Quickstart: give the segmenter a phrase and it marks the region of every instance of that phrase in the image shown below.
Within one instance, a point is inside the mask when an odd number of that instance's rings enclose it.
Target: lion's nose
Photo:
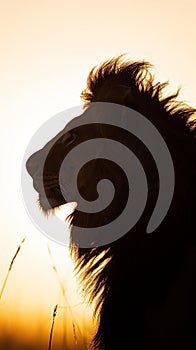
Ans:
[[[39,151],[35,153],[29,157],[26,163],[26,168],[31,177],[33,177],[37,174],[38,174],[40,170],[41,158],[40,153]]]

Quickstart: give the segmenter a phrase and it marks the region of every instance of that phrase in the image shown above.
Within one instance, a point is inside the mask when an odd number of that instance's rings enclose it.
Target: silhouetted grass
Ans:
[[[72,306],[70,305],[68,300],[66,296],[66,292],[63,281],[62,281],[57,268],[55,264],[51,250],[49,244],[47,246],[49,255],[51,260],[52,266],[52,268],[55,273],[61,289],[64,300],[65,298],[66,306],[63,307],[69,309],[70,314],[71,312],[72,322],[73,337],[76,347],[76,349],[80,349],[78,347],[78,342],[76,329],[80,330],[79,329],[79,327],[75,319],[74,318],[72,310]],[[53,315],[53,320],[51,329],[50,333],[51,337],[50,336],[52,344],[52,339],[54,324],[57,309],[57,305],[56,304]],[[50,347],[47,349],[50,350],[51,348],[51,344]],[[74,304],[73,308],[75,306]]]
[[[27,237],[24,237],[18,247],[11,261],[6,275],[1,288],[0,295],[0,301],[3,294],[4,290],[5,289],[8,278],[13,266],[15,260],[20,250],[22,245],[24,242],[26,238]]]
[[[17,332],[12,328],[12,332],[10,333],[7,328],[2,330],[0,337],[0,349],[5,350],[36,350],[47,350],[47,342],[48,344],[48,350],[53,350],[51,349],[60,350],[87,350],[88,339],[88,335],[84,327],[84,332],[81,332],[80,328],[74,316],[73,308],[83,304],[83,302],[72,305],[69,304],[66,294],[66,290],[64,282],[62,280],[54,261],[50,247],[48,246],[48,251],[52,264],[52,268],[57,278],[60,288],[63,297],[65,301],[65,305],[60,306],[57,304],[55,305],[52,316],[52,321],[49,336],[49,341],[47,333],[42,340],[39,338],[39,334],[35,335],[34,339],[31,340],[19,335],[18,330],[16,326]],[[71,327],[73,337],[71,341],[70,337],[70,330],[66,335],[63,341],[59,337],[54,337],[55,322],[57,314],[58,309],[68,309],[71,315],[69,327]],[[18,246],[15,253],[12,258],[10,263],[0,291],[0,301],[5,290],[8,279],[13,267],[15,261],[20,251],[22,246],[25,241],[26,237],[24,237],[21,242]],[[29,332],[32,326],[29,323]]]
[[[53,316],[51,328],[50,333],[49,341],[48,350],[51,350],[52,342],[53,331],[55,319],[57,313],[58,303],[57,306],[56,304],[53,312]]]

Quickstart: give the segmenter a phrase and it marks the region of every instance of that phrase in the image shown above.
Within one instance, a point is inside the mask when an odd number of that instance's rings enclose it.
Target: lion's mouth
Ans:
[[[46,184],[40,188],[39,183],[37,184],[34,180],[34,187],[35,189],[38,193],[38,205],[41,210],[44,214],[49,215],[50,213],[54,213],[55,209],[59,208],[62,205],[66,203],[65,199],[62,195],[58,184],[56,184],[52,186],[50,184]]]
[[[52,197],[47,197],[40,194],[39,193],[38,200],[38,204],[40,208],[45,214],[49,214],[55,210],[55,209],[59,207],[63,204],[66,204],[58,201],[60,200],[56,199],[58,198]]]
[[[33,180],[33,186],[36,191],[38,194],[37,204],[42,213],[47,216],[50,214],[54,214],[56,209],[58,209],[63,205],[69,202],[74,202],[75,197],[73,200],[67,200],[73,197],[71,195],[70,193],[71,189],[69,184],[64,182],[60,184],[59,182],[59,178],[57,176],[46,173],[45,172],[44,176],[36,175],[31,175],[31,176]],[[67,201],[65,198],[66,195]]]

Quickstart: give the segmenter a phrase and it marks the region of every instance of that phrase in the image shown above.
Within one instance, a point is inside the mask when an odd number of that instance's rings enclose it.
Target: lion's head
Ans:
[[[41,149],[30,157],[27,162],[27,169],[33,180],[33,185],[39,195],[39,204],[45,213],[61,205],[66,203],[66,191],[70,199],[71,184],[61,176],[61,187],[59,183],[59,174],[62,163],[68,153],[78,145],[90,139],[105,138],[116,140],[132,148],[141,161],[146,164],[148,176],[149,188],[155,188],[158,184],[157,173],[151,158],[144,145],[126,131],[110,125],[94,123],[90,124],[85,122],[86,118],[96,113],[96,109],[92,107],[93,103],[100,102],[113,103],[129,107],[141,113],[152,122],[161,134],[166,142],[172,157],[175,167],[176,181],[184,184],[180,189],[181,193],[186,197],[184,190],[186,180],[185,171],[188,171],[190,177],[189,167],[194,165],[194,150],[195,144],[194,133],[189,130],[194,128],[195,123],[189,119],[195,110],[175,101],[178,93],[168,97],[162,97],[163,90],[167,84],[153,83],[153,78],[148,69],[150,64],[143,62],[124,62],[122,57],[103,63],[100,67],[93,68],[89,75],[86,88],[82,93],[82,98],[85,102],[83,114],[75,118],[58,134]],[[115,185],[117,201],[109,211],[103,211],[101,217],[93,213],[89,216],[76,210],[75,215],[80,221],[80,225],[89,225],[93,227],[100,219],[102,224],[111,218],[106,218],[106,214],[111,216],[123,210],[123,203],[126,199],[127,186],[125,178],[117,165],[103,159],[101,149],[97,149],[96,160],[90,162],[80,169],[77,181],[78,191],[89,201],[95,200],[98,195],[96,188],[97,183],[102,179],[109,178]],[[71,161],[70,167],[74,168],[81,156],[80,152]],[[77,119],[82,119],[82,126],[77,126]]]

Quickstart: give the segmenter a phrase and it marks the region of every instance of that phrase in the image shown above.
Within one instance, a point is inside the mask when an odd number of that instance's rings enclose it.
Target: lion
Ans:
[[[83,141],[96,138],[104,138],[117,140],[133,150],[145,168],[149,189],[147,204],[141,217],[132,229],[120,238],[103,246],[81,247],[75,244],[72,234],[72,227],[77,226],[89,229],[107,224],[122,212],[125,206],[129,189],[126,177],[117,164],[102,158],[89,161],[79,172],[77,182],[79,192],[88,202],[97,199],[96,184],[104,178],[110,179],[116,191],[111,205],[97,213],[86,213],[76,208],[68,218],[70,225],[70,252],[76,266],[76,270],[80,277],[84,292],[90,302],[96,301],[95,312],[97,323],[97,329],[90,345],[90,349],[108,350],[165,349],[196,349],[196,256],[195,241],[196,225],[195,221],[196,175],[196,132],[195,109],[177,100],[179,90],[172,95],[164,96],[164,90],[168,83],[156,83],[150,70],[151,66],[148,62],[126,60],[123,55],[109,60],[93,68],[88,75],[86,88],[82,92],[81,97],[84,103],[84,114],[90,111],[93,103],[110,103],[128,107],[140,113],[153,123],[164,139],[171,154],[175,172],[175,186],[172,201],[166,216],[157,229],[150,234],[146,234],[146,226],[156,200],[159,181],[156,166],[145,145],[125,130],[102,124],[85,125],[81,128],[74,126],[74,122],[70,122],[69,131],[65,128],[42,148],[28,159],[26,167],[33,180],[34,187],[39,194],[39,205],[45,214],[66,203],[65,191],[70,191],[69,183],[64,184],[65,194],[59,183],[59,170],[66,155]],[[43,181],[43,189],[40,185],[40,177]],[[40,169],[40,164],[43,165],[43,175]]]

